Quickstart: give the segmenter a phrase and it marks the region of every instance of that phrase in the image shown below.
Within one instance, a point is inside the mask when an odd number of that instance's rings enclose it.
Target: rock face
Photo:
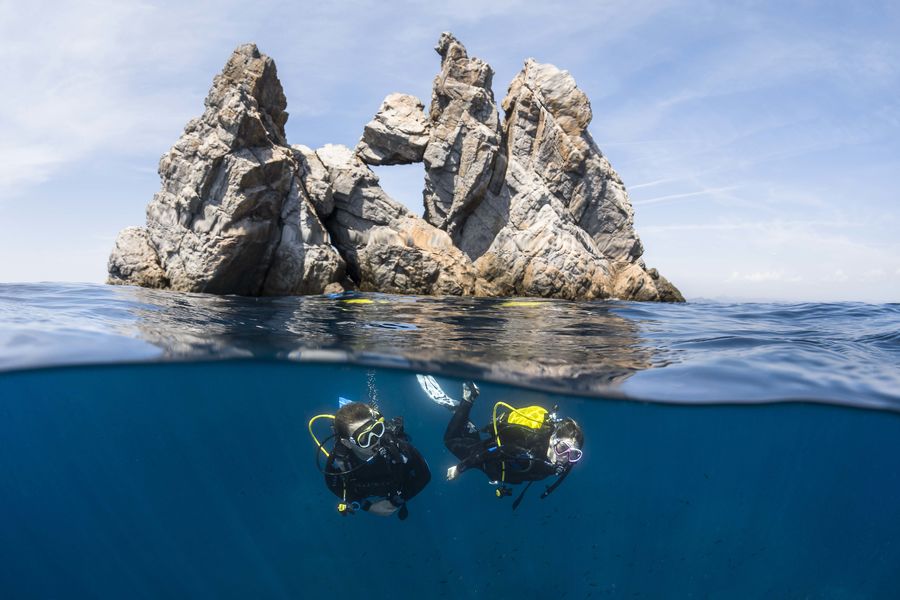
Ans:
[[[318,164],[326,172],[334,207],[326,220],[326,224],[338,249],[346,259],[349,277],[364,291],[444,295],[459,295],[486,294],[490,292],[490,285],[478,279],[471,263],[452,243],[448,234],[409,212],[405,207],[388,196],[378,184],[378,177],[345,146],[327,145],[315,152],[305,147],[296,147],[310,164]]]
[[[150,265],[153,252],[169,286],[177,290],[251,295],[321,293],[328,284],[343,278],[344,262],[332,246],[302,183],[300,166],[286,143],[284,125],[287,119],[286,102],[273,60],[261,54],[254,44],[237,47],[220,75],[216,77],[205,103],[204,115],[188,123],[181,138],[161,160],[159,168],[162,186],[147,208],[147,242],[142,255]],[[125,269],[119,267],[109,282],[144,284],[140,279],[131,278],[129,273],[153,273],[152,267]],[[110,265],[130,264],[139,255],[123,253],[134,245],[117,245],[110,259]],[[130,233],[128,240],[140,234]]]
[[[380,109],[371,122],[365,126],[362,138],[356,149],[356,153],[363,162],[372,165],[384,165],[407,164],[421,162],[429,139],[430,124],[424,112],[424,105],[418,98],[405,94],[392,94],[386,97]]]
[[[602,256],[613,261],[633,262],[641,256],[643,249],[633,227],[633,212],[622,181],[598,148],[586,129],[593,116],[588,98],[576,85],[570,74],[553,66],[540,64],[530,59],[513,81],[502,105],[507,115],[505,128],[506,149],[510,157],[527,170],[535,173],[549,192],[562,203],[576,224],[590,235]]]
[[[471,295],[518,295],[582,299],[614,297],[639,300],[684,301],[676,288],[642,261],[643,248],[633,226],[633,212],[623,183],[587,130],[592,117],[590,102],[567,71],[529,59],[511,84],[502,105],[505,115],[502,127],[493,94],[491,66],[469,55],[459,40],[445,32],[435,48],[442,59],[427,116],[420,100],[404,93],[387,96],[354,150],[331,144],[317,150],[286,144],[286,101],[272,61],[251,44],[239,47],[214,81],[203,116],[188,123],[184,133],[159,164],[162,188],[147,208],[147,228],[126,228],[120,235],[109,261],[110,282],[185,290],[254,295],[318,293],[349,288],[396,293]],[[424,219],[414,215],[380,188],[377,175],[367,166],[425,163]]]
[[[602,298],[610,296],[648,300],[680,300],[680,294],[667,281],[662,292],[640,260],[643,249],[633,227],[633,213],[623,183],[586,130],[592,116],[589,100],[567,72],[529,60],[511,84],[503,105],[506,116],[499,149],[485,143],[479,146],[484,152],[496,154],[478,163],[494,165],[488,185],[477,194],[471,194],[450,219],[431,221],[454,234],[454,240],[474,263],[480,275],[493,283],[501,295],[521,295],[571,298]],[[441,146],[434,138],[442,131],[460,132],[470,130],[468,112],[453,122],[452,113],[441,113],[444,128],[433,127],[430,145]],[[447,87],[448,57],[442,53],[442,73],[435,82],[435,98]],[[456,50],[457,61],[473,64],[463,50]],[[452,39],[452,47],[459,47],[458,41]]]
[[[482,277],[494,283],[500,294],[578,299],[604,298],[610,296],[611,265],[597,250],[589,235],[568,218],[562,203],[549,194],[533,172],[527,171],[516,161],[510,161],[501,192],[485,200],[466,225],[462,240],[462,248],[474,258],[476,268]],[[482,252],[483,242],[489,239],[491,243]]]
[[[624,186],[587,131],[592,115],[589,101],[567,72],[529,60],[511,84],[503,105],[506,115],[498,164],[506,164],[503,181],[496,193],[492,187],[464,222],[458,244],[475,263],[482,276],[496,285],[499,293],[573,298],[601,298],[611,296],[649,300],[678,299],[674,294],[661,294],[640,260],[643,249],[633,227],[633,214]]]
[[[498,172],[496,162],[499,157],[500,125],[492,90],[493,71],[489,65],[476,58],[469,58],[463,45],[449,33],[443,33],[435,49],[441,57],[441,71],[434,81],[430,111],[431,131],[424,157],[426,172],[424,196],[426,221],[447,231],[455,241],[462,223],[484,196],[493,177],[502,178],[502,167]]]
[[[109,283],[131,284],[151,288],[163,288],[168,287],[168,281],[165,274],[159,264],[156,252],[151,244],[146,229],[132,226],[126,228],[119,233],[115,242],[115,246],[108,263]]]

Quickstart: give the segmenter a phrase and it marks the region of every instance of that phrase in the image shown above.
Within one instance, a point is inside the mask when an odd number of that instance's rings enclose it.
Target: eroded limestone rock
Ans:
[[[202,116],[189,122],[182,136],[160,161],[159,172],[163,186],[147,207],[147,227],[150,245],[154,250],[170,287],[177,290],[251,295],[317,293],[343,276],[344,262],[329,243],[329,238],[301,181],[302,168],[287,145],[283,126],[287,119],[286,102],[274,63],[251,43],[236,48],[222,72],[217,75],[205,103],[206,109]]]
[[[108,270],[109,276],[106,283],[136,285],[151,288],[164,288],[168,286],[168,280],[159,264],[156,252],[149,240],[146,228],[132,226],[124,229],[118,234],[115,245],[108,262]]]
[[[493,71],[484,61],[469,57],[461,42],[446,32],[435,49],[442,58],[427,118],[421,101],[411,95],[388,95],[354,151],[330,144],[316,151],[303,146],[288,146],[284,131],[286,102],[273,62],[250,43],[236,49],[210,90],[203,115],[187,124],[183,135],[160,161],[161,188],[147,208],[147,228],[127,228],[120,235],[109,261],[110,282],[197,291],[254,295],[318,293],[359,286],[362,290],[424,294],[526,295],[577,299],[615,297],[642,300],[684,301],[677,289],[641,260],[643,249],[633,226],[633,213],[624,185],[587,130],[592,117],[589,100],[566,71],[528,59],[503,100],[505,117],[502,128],[491,88]],[[385,193],[369,166],[425,162],[425,219],[416,216]]]
[[[530,58],[511,84],[502,105],[507,115],[505,124],[506,148],[510,157],[538,175],[551,193],[563,203],[577,224],[592,237],[605,258],[614,261],[634,262],[644,250],[634,230],[632,209],[622,181],[595,143],[587,129],[593,115],[588,98],[578,87],[569,73],[549,64],[540,64]]]
[[[441,55],[441,71],[434,81],[430,110],[431,134],[424,156],[426,171],[424,196],[426,221],[448,232],[456,242],[459,230],[467,217],[483,199],[493,176],[502,179],[502,170],[497,164],[500,142],[500,123],[491,87],[493,71],[488,64],[478,58],[469,58],[463,45],[449,33],[443,33],[435,49]]]
[[[429,138],[430,124],[425,114],[423,102],[416,97],[406,94],[391,94],[385,98],[378,112],[370,123],[365,126],[362,138],[356,149],[356,153],[364,163],[372,165],[385,165],[408,164],[422,161]]]
[[[633,212],[622,181],[586,131],[592,117],[590,102],[567,72],[529,59],[511,84],[503,105],[506,115],[503,131],[503,144],[497,164],[506,165],[498,191],[492,184],[484,197],[462,223],[458,239],[459,246],[474,261],[481,275],[496,284],[500,292],[571,298],[619,297],[628,299],[659,300],[680,298],[678,291],[663,279],[665,289],[658,289],[659,278],[651,277],[641,260],[643,248],[633,228]]]
[[[325,222],[336,245],[347,261],[348,273],[361,290],[416,294],[457,295],[489,294],[493,288],[479,280],[471,263],[459,249],[454,246],[448,234],[409,212],[405,207],[388,196],[379,185],[377,176],[347,148],[339,145],[328,145],[314,152],[305,147],[301,149],[309,161],[318,160],[327,170],[335,209]]]
[[[494,195],[485,203],[494,209],[502,206],[507,220],[493,237],[487,249],[479,253],[475,265],[480,276],[494,284],[500,295],[534,296],[579,299],[605,298],[610,295],[609,279],[611,270],[608,262],[599,253],[592,239],[570,219],[560,201],[547,192],[534,173],[512,160],[509,165],[503,187],[499,195]]]

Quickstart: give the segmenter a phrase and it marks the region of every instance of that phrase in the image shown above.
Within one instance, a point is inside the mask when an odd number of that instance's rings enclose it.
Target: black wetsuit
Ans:
[[[420,492],[430,480],[431,475],[427,463],[415,447],[411,444],[401,428],[386,432],[376,448],[378,452],[368,462],[359,458],[341,442],[336,443],[326,463],[325,470],[325,480],[328,488],[336,495],[347,503],[358,502],[366,507],[365,501],[375,502],[386,498],[398,507]]]
[[[469,421],[469,416],[473,403],[463,400],[457,407],[444,435],[445,446],[461,461],[458,466],[459,473],[472,467],[481,469],[490,480],[513,484],[541,480],[549,476],[560,474],[562,470],[549,463],[547,456],[551,431],[549,427],[534,429],[506,423],[504,419],[498,426],[502,443],[498,446],[492,430],[486,440]],[[503,475],[503,465],[505,461],[505,479]]]

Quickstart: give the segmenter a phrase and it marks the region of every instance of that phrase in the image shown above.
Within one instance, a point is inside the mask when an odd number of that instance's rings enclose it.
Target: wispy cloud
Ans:
[[[837,230],[843,235],[849,230],[863,228],[872,224],[858,219],[801,219],[793,220],[771,219],[773,220],[753,221],[749,220],[690,223],[682,223],[646,226],[640,230],[645,233],[664,233],[715,232],[727,232],[742,231],[754,234],[765,232],[786,231],[791,236],[798,234],[803,235],[808,232],[832,229]]]
[[[713,188],[684,193],[673,194],[640,200],[631,203],[635,206],[641,206],[661,203],[676,200],[706,196],[716,196],[737,189],[738,186],[725,186],[727,187]]]
[[[659,179],[652,181],[645,182],[628,186],[628,189],[633,191],[633,190],[656,186],[681,181],[685,179],[684,177],[669,177],[667,178]]]
[[[186,5],[174,5],[165,10],[146,4],[119,2],[50,3],[37,1],[18,5],[0,24],[0,69],[7,88],[0,98],[0,128],[7,143],[0,145],[0,164],[4,165],[0,182],[0,198],[51,178],[57,168],[95,154],[133,150],[159,139],[159,124],[182,121],[188,116],[187,107],[189,99],[177,86],[146,86],[149,78],[174,64],[186,69],[194,65],[199,50],[216,39],[214,32],[226,37],[230,26]],[[202,40],[195,32],[202,26],[211,26]]]
[[[616,34],[603,42],[608,45],[664,8],[665,2],[651,2],[629,10],[624,0],[574,2],[566,9],[583,14],[577,24],[558,18],[559,5],[512,0],[484,4],[467,0],[448,5],[403,1],[391,6],[369,0],[350,0],[339,3],[269,1],[257,3],[251,11],[239,0],[189,2],[165,1],[150,3],[127,0],[88,0],[76,4],[45,0],[0,4],[0,75],[6,86],[0,98],[0,166],[0,201],[50,179],[63,167],[108,152],[142,153],[149,146],[155,158],[177,137],[183,124],[202,110],[202,100],[213,76],[236,44],[252,40],[276,59],[288,95],[293,127],[308,132],[312,144],[325,141],[326,132],[308,130],[326,118],[333,119],[331,141],[347,142],[357,136],[365,121],[359,107],[374,113],[384,93],[411,90],[425,97],[439,60],[430,49],[441,30],[458,28],[476,35],[485,27],[494,30],[499,16],[530,33],[531,52],[546,45],[541,39],[559,39],[553,28],[591,30],[617,13]],[[481,36],[469,42],[474,54],[481,56],[512,40]],[[524,38],[511,65],[517,70],[528,53]],[[530,26],[534,21],[545,24],[539,31]],[[485,56],[489,60],[503,60],[505,56]],[[411,43],[418,52],[408,52]]]

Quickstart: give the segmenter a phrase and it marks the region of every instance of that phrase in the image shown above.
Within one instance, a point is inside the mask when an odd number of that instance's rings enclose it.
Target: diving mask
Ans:
[[[364,449],[368,448],[379,441],[385,433],[386,428],[383,416],[378,419],[363,426],[357,430],[352,437],[352,441],[359,447]]]
[[[564,457],[567,462],[572,463],[576,463],[581,460],[583,454],[582,450],[576,447],[566,440],[559,439],[552,442],[552,448],[557,457],[561,459]]]

